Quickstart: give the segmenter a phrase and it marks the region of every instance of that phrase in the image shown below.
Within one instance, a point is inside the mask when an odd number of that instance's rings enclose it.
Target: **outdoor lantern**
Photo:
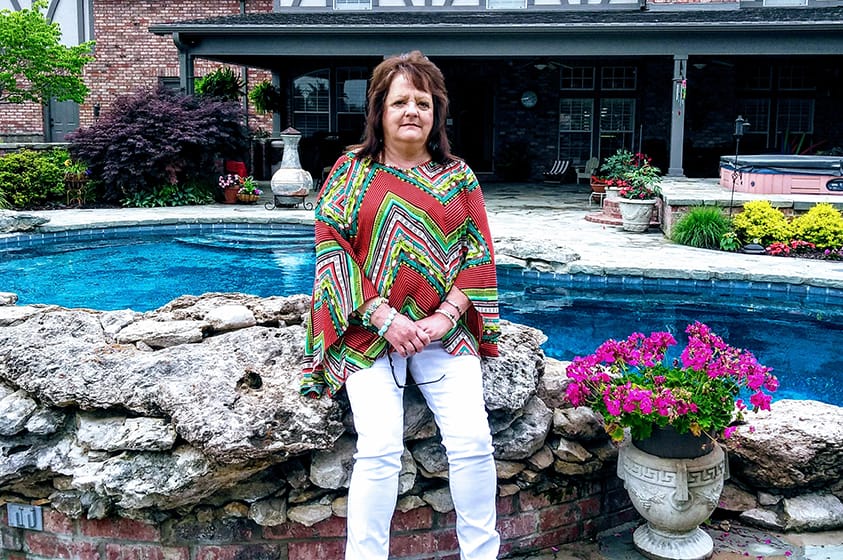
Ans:
[[[740,114],[735,121],[735,129],[734,136],[738,138],[742,137],[744,134],[744,128],[750,127],[750,123],[744,119]]]

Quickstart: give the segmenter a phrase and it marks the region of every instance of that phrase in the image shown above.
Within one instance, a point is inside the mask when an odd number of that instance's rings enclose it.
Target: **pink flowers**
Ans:
[[[686,328],[689,341],[680,358],[670,366],[664,365],[665,353],[677,342],[669,332],[655,332],[647,336],[636,332],[623,341],[607,340],[590,355],[575,358],[566,371],[572,382],[566,387],[566,398],[575,406],[589,406],[603,415],[607,432],[616,440],[622,439],[626,427],[630,428],[632,437],[638,439],[649,437],[654,425],[663,426],[671,425],[680,433],[686,432],[731,435],[735,432],[729,425],[740,419],[747,408],[744,400],[738,396],[743,392],[749,392],[749,402],[754,410],[769,410],[772,394],[778,387],[778,380],[770,373],[771,369],[758,363],[753,354],[745,350],[729,346],[706,325],[696,322]]]

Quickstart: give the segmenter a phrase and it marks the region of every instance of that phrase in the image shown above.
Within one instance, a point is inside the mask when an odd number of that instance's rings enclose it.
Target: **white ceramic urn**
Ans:
[[[715,445],[714,450],[703,456],[691,459],[663,458],[644,452],[627,441],[620,448],[618,463],[618,475],[624,482],[634,507],[647,522],[635,530],[633,540],[636,549],[646,557],[655,560],[704,560],[711,557],[713,550],[713,539],[698,526],[707,519],[717,506],[724,482],[728,475],[728,464],[725,452],[719,445]]]
[[[282,160],[278,169],[273,173],[270,185],[277,204],[288,202],[294,204],[304,199],[312,189],[313,181],[310,173],[301,168],[298,150],[298,145],[302,134],[294,128],[288,128],[280,133],[280,137],[283,142],[283,151]],[[290,197],[289,202],[283,197]]]

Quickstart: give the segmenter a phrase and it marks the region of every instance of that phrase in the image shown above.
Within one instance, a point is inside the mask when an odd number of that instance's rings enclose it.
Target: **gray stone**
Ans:
[[[435,423],[433,415],[426,403],[418,388],[414,387],[410,387],[404,391],[404,429],[403,436],[405,440],[412,440],[425,439],[433,437],[438,433],[438,429]]]
[[[501,480],[508,480],[516,477],[519,473],[525,469],[525,465],[521,462],[497,460],[495,462],[497,478]]]
[[[580,444],[576,442],[568,440],[564,438],[560,438],[559,444],[553,451],[554,455],[563,461],[570,463],[584,463],[593,458],[593,455],[589,452]]]
[[[49,408],[50,407],[39,406],[37,410],[29,417],[24,427],[28,433],[39,435],[46,435],[55,433],[61,428],[65,420],[66,416],[61,410]]]
[[[250,327],[257,324],[255,317],[251,310],[244,305],[234,304],[227,304],[209,310],[204,319],[212,328],[215,332],[221,332]]]
[[[290,520],[309,527],[327,519],[332,515],[331,505],[315,504],[310,505],[296,506],[288,510],[287,515]]]
[[[816,401],[781,400],[772,403],[770,411],[745,415],[749,427],[742,428],[724,442],[729,452],[732,475],[760,489],[767,490],[791,490],[802,487],[825,487],[843,478],[843,408]]]
[[[604,440],[608,437],[604,428],[604,423],[601,416],[588,407],[578,407],[574,408],[553,409],[553,432],[568,439],[586,442],[597,440]]]
[[[0,306],[8,306],[15,305],[18,300],[18,296],[16,293],[6,292],[0,292]]]
[[[765,509],[758,508],[745,511],[739,515],[739,519],[747,524],[756,526],[765,529],[770,529],[778,531],[783,531],[785,527],[777,512]]]
[[[0,436],[8,436],[16,434],[23,430],[30,416],[35,412],[38,407],[38,403],[31,398],[24,390],[19,390],[0,399]]]
[[[447,513],[454,510],[454,506],[450,492],[446,486],[438,489],[427,491],[422,494],[421,498],[435,510],[440,513]]]
[[[560,408],[564,408],[572,406],[567,401],[565,395],[566,386],[571,382],[565,371],[566,367],[571,362],[565,361],[560,361],[550,357],[546,357],[544,372],[539,382],[537,389],[537,394],[542,401],[551,409]]]
[[[501,320],[501,336],[499,340],[500,357],[482,359],[484,394],[487,410],[503,410],[509,412],[523,408],[536,392],[538,381],[543,370],[544,354],[540,346],[548,339],[541,331]]]
[[[0,233],[7,233],[31,231],[48,222],[50,218],[8,210],[0,210]]]
[[[203,341],[204,333],[209,327],[208,323],[203,321],[171,321],[141,320],[129,324],[116,333],[115,340],[119,343],[131,344],[141,342],[153,348],[164,348]]]
[[[331,509],[334,516],[343,518],[347,518],[348,504],[348,495],[344,495],[336,498],[331,502]]]
[[[539,471],[543,470],[551,466],[554,460],[553,454],[550,448],[545,444],[541,449],[527,459],[527,463]]]
[[[495,249],[496,257],[502,264],[544,272],[565,272],[567,264],[579,260],[581,255],[567,247],[549,242],[538,245],[534,242],[506,237],[495,240]]]
[[[496,459],[515,460],[522,460],[534,454],[542,447],[549,432],[552,419],[552,413],[539,398],[533,397],[524,408],[523,415],[505,430],[495,435],[493,442]]]
[[[398,495],[400,496],[412,490],[416,482],[418,470],[415,460],[411,452],[406,447],[402,453],[401,462],[401,469],[399,475]]]
[[[416,495],[407,495],[409,496],[404,496],[399,499],[396,506],[396,510],[405,513],[414,509],[425,506],[426,502]]]
[[[142,315],[132,310],[131,309],[120,310],[103,312],[100,317],[100,321],[103,331],[109,338],[113,339],[116,334],[126,326],[138,319]]]
[[[249,508],[248,517],[260,526],[273,526],[280,525],[287,522],[287,500],[278,498],[255,501]]]
[[[792,531],[826,531],[840,529],[843,525],[843,504],[835,495],[814,493],[783,499],[783,513],[785,520],[785,530]]]
[[[437,477],[447,479],[448,477],[448,461],[445,449],[438,437],[419,442],[412,448],[412,455],[418,468],[426,477],[431,478]]]
[[[758,503],[763,506],[772,506],[777,504],[781,502],[783,496],[779,495],[771,494],[767,492],[760,491],[757,495]]]
[[[718,502],[718,508],[726,511],[737,512],[741,512],[756,508],[759,504],[754,494],[748,492],[729,481],[726,481]]]
[[[176,439],[176,433],[173,425],[163,419],[155,418],[100,417],[80,412],[78,416],[78,426],[76,435],[78,443],[86,449],[98,450],[112,452],[125,450],[144,451],[161,451],[171,449]]]
[[[352,468],[354,460],[353,456],[356,449],[356,438],[349,436],[341,436],[330,450],[317,450],[312,453],[312,459],[310,471],[310,480],[317,486],[328,489],[348,488]]]

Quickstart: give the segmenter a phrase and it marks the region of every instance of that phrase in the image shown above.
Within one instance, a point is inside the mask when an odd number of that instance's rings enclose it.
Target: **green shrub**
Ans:
[[[793,238],[812,243],[819,249],[835,249],[843,247],[843,215],[829,203],[819,203],[803,215],[796,217],[791,223]]]
[[[743,211],[735,216],[732,223],[733,228],[743,242],[748,243],[752,242],[761,244],[765,246],[775,242],[788,242],[792,237],[790,224],[782,212],[772,207],[769,201],[762,200],[748,202],[744,204]]]
[[[0,157],[0,198],[4,198],[7,205],[18,208],[27,208],[39,205],[51,198],[60,198],[65,192],[63,180],[64,174],[62,155],[66,156],[67,152],[62,150],[63,154],[59,154],[23,149]]]
[[[244,84],[239,76],[230,67],[225,67],[217,69],[198,79],[195,84],[195,91],[197,95],[207,97],[215,97],[223,100],[234,101],[238,101],[242,92]]]
[[[168,184],[153,188],[151,192],[138,192],[122,200],[121,204],[125,207],[153,207],[176,206],[209,204],[214,202],[215,187],[209,184],[196,183],[183,186]]]
[[[719,249],[722,236],[731,231],[729,219],[723,215],[719,208],[708,206],[701,206],[693,208],[674,225],[671,236],[673,241],[680,244],[699,248],[714,249]]]

